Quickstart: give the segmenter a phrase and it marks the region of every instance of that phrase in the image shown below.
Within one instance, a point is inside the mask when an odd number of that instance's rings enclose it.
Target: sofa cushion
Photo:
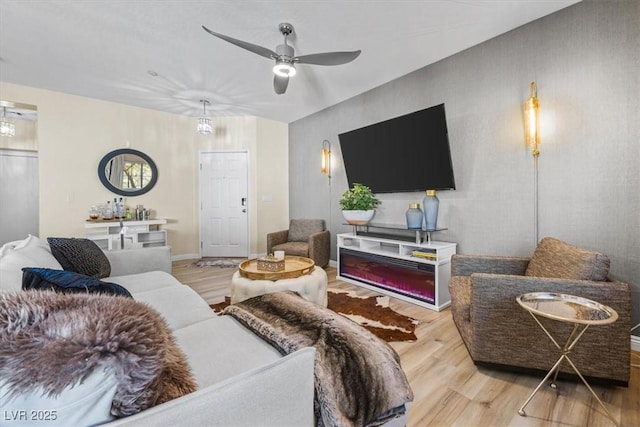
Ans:
[[[62,266],[64,270],[72,271],[96,278],[109,277],[111,269],[109,261],[103,252],[94,241],[83,238],[55,238],[49,237],[47,240],[51,248],[52,253]]]
[[[119,284],[123,286],[134,296],[139,293],[170,287],[184,286],[174,277],[166,272],[158,271],[149,271],[147,272],[117,276],[111,276],[107,279],[111,282]]]
[[[3,410],[3,414],[18,414],[22,413],[31,414],[40,414],[48,420],[43,418],[40,422],[45,423],[49,426],[95,426],[112,421],[115,417],[110,414],[111,407],[117,387],[115,376],[103,369],[95,369],[90,375],[72,386],[67,387],[64,391],[57,396],[48,396],[41,387],[7,398],[12,386],[0,379],[0,406]],[[4,417],[8,427],[17,427],[32,426],[35,420],[20,420],[20,415],[14,415],[15,419],[7,419],[10,415]]]
[[[51,290],[60,293],[98,293],[121,296],[133,298],[127,289],[115,283],[104,282],[86,275],[69,271],[32,267],[23,268],[23,279],[22,288],[25,290],[35,289],[36,290]]]
[[[111,276],[122,276],[136,274],[153,271],[163,271],[168,273],[172,273],[171,246],[153,246],[142,249],[125,249],[106,251],[104,253],[110,262],[111,268]]]
[[[0,395],[0,405],[4,410],[15,395],[39,392],[52,399],[83,382],[91,374],[103,370],[114,376],[116,385],[115,394],[108,380],[98,379],[98,383],[105,385],[104,390],[112,399],[109,412],[116,417],[127,416],[194,391],[195,385],[184,355],[159,313],[147,306],[130,299],[94,294],[62,294],[38,291],[25,291],[0,294],[0,342],[7,344],[0,347],[0,376],[4,381],[6,394]],[[97,401],[95,397],[82,403],[89,406]],[[83,406],[79,411],[91,411],[90,407]],[[110,416],[108,412],[101,415],[104,420]]]
[[[610,263],[609,257],[599,253],[578,248],[555,238],[544,237],[538,245],[531,259],[525,272],[526,277],[527,276],[568,279],[577,280],[606,281],[608,274]]]
[[[26,267],[39,267],[63,270],[60,264],[52,254],[48,244],[37,237],[29,234],[26,239],[5,244],[0,249],[0,291],[17,291],[22,289],[22,278],[23,274],[22,269]]]
[[[287,255],[294,256],[309,257],[309,245],[305,242],[289,242],[273,246],[273,251],[284,251]]]
[[[213,311],[203,299],[191,288],[182,284],[169,274],[164,272],[155,271],[133,275],[114,277],[110,277],[109,281],[122,285],[129,290],[135,300],[145,303],[159,311],[165,319],[173,331],[200,321],[216,317]]]
[[[188,362],[191,367],[199,388],[203,388],[241,373],[267,364],[283,357],[275,348],[243,326],[237,321],[229,316],[215,316],[215,318],[193,324],[174,332],[177,342],[187,355]]]
[[[288,242],[307,242],[310,235],[324,230],[324,220],[320,219],[291,219],[290,222],[288,234]]]

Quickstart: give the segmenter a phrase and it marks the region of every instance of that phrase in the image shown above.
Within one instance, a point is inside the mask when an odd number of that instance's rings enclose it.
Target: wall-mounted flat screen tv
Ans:
[[[444,103],[432,107],[340,134],[339,139],[348,182],[350,187],[356,182],[369,186],[374,193],[409,192],[432,190],[449,190],[456,189],[449,143]]]

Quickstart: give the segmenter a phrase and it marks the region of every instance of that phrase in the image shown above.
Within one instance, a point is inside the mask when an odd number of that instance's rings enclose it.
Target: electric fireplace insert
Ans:
[[[435,304],[435,266],[421,262],[388,257],[370,253],[365,253],[344,248],[339,249],[339,275],[372,286],[388,290],[426,302],[430,304]]]

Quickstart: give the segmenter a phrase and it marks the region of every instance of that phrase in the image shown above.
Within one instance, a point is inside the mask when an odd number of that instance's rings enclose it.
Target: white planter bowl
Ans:
[[[375,210],[343,210],[342,213],[347,223],[353,225],[364,225],[368,223],[373,217],[375,213]]]

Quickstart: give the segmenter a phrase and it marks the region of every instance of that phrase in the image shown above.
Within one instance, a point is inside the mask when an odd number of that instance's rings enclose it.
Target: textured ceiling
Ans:
[[[288,123],[328,107],[555,11],[573,4],[576,0],[475,0],[461,1],[415,0],[408,1],[353,0],[331,1],[300,0],[296,1],[108,0],[77,1],[0,0],[0,80],[184,115],[197,116],[202,114],[201,98],[211,102],[208,112],[213,116],[254,115]],[[277,28],[280,22],[290,22],[296,30],[289,40],[297,55],[329,51],[362,50],[362,54],[353,63],[337,66],[299,65],[285,95],[276,95],[273,90],[272,61],[215,38],[204,31],[202,25],[220,33],[274,50],[283,39]]]

